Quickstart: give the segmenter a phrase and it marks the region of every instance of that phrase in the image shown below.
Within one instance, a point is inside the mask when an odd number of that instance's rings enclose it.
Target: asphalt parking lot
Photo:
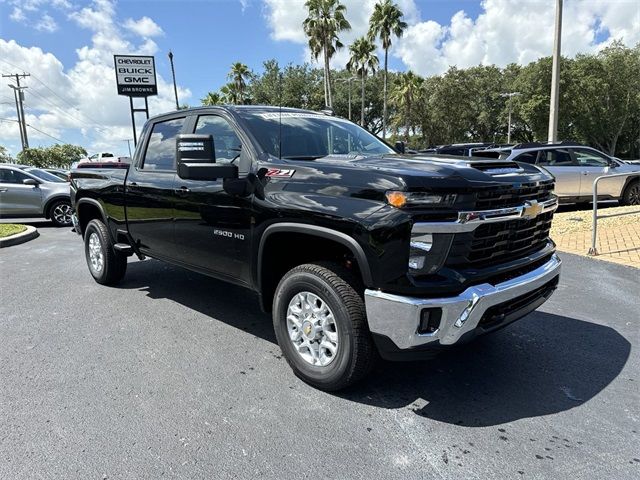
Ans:
[[[130,262],[125,282],[116,289],[95,284],[86,267],[81,240],[67,229],[56,229],[41,222],[39,239],[0,251],[0,479],[267,478],[428,478],[463,479],[508,478],[627,479],[640,478],[640,327],[640,275],[636,269],[565,254],[562,282],[554,297],[537,312],[498,333],[424,363],[381,363],[367,381],[348,391],[333,395],[317,391],[296,379],[281,356],[269,321],[249,291],[152,260]]]

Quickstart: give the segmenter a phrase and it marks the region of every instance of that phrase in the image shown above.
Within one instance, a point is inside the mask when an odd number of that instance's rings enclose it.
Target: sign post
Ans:
[[[149,119],[148,102],[147,96],[157,95],[157,86],[155,66],[154,56],[125,55],[114,55],[114,62],[116,77],[118,95],[128,96],[130,101],[131,116],[133,129],[134,146],[137,145],[137,136],[135,124],[135,112],[144,112]],[[144,108],[134,108],[133,97],[143,97],[145,104]]]

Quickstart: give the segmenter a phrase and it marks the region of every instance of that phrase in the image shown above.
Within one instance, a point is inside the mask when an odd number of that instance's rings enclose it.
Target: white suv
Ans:
[[[567,142],[553,144],[543,144],[537,143],[521,144],[510,147],[487,149],[473,154],[486,157],[494,156],[501,159],[537,165],[549,171],[556,179],[555,193],[563,203],[589,203],[593,197],[593,182],[597,177],[609,174],[630,173],[626,176],[602,180],[598,183],[598,200],[619,200],[622,205],[640,205],[640,165],[627,164],[590,147]]]

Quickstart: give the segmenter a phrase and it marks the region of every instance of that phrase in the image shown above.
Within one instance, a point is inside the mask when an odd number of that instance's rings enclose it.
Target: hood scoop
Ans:
[[[510,161],[470,161],[469,166],[476,169],[491,175],[496,175],[516,173],[520,173],[524,171],[516,162]]]

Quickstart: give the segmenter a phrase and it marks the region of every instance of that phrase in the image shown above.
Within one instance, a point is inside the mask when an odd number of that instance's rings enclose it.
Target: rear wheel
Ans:
[[[114,285],[120,282],[126,273],[127,257],[114,249],[111,239],[106,226],[100,220],[94,219],[89,222],[85,230],[84,238],[85,244],[85,256],[91,274],[97,283],[107,285]]]
[[[72,214],[73,212],[71,204],[69,200],[60,200],[55,202],[50,206],[49,211],[49,218],[51,219],[55,226],[59,227],[70,226],[72,223]]]
[[[640,205],[640,181],[637,180],[630,183],[625,189],[621,198],[621,205]]]
[[[348,271],[336,263],[301,265],[289,271],[282,279],[277,288],[274,299],[273,317],[276,336],[284,356],[296,375],[304,381],[322,390],[333,391],[344,388],[356,382],[367,374],[373,362],[374,348],[367,325],[364,302],[358,292],[358,281]]]

